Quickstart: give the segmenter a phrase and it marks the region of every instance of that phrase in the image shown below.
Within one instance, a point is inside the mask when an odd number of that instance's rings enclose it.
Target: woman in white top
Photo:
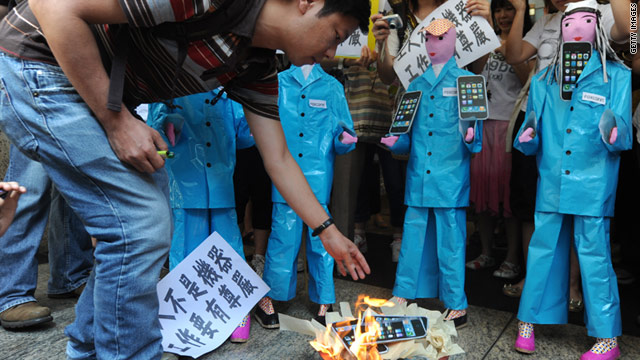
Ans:
[[[526,81],[535,61],[527,62],[512,66],[507,63],[504,56],[504,45],[490,53],[482,72],[487,82],[487,95],[489,102],[490,118],[483,123],[483,150],[472,158],[470,170],[471,178],[470,200],[478,217],[477,225],[482,245],[482,252],[477,258],[467,263],[467,268],[475,270],[493,266],[495,262],[492,256],[492,241],[496,221],[499,216],[504,219],[507,242],[507,255],[499,269],[495,270],[494,276],[507,279],[515,279],[520,273],[518,243],[518,222],[516,217],[512,216],[509,198],[510,192],[511,153],[506,152],[505,142],[511,116],[519,93]],[[516,12],[512,4],[507,0],[492,0],[491,9],[495,31],[503,44],[509,35]],[[524,31],[528,31],[532,25],[530,18],[525,15]]]

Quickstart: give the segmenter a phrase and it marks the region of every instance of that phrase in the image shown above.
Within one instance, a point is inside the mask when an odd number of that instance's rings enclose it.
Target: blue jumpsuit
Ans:
[[[431,65],[424,74],[411,82],[407,91],[422,90],[422,98],[411,131],[401,136],[391,149],[396,154],[410,153],[405,194],[405,203],[408,207],[405,217],[402,244],[393,294],[406,299],[439,297],[447,308],[458,310],[467,309],[467,302],[464,289],[466,229],[466,212],[464,208],[468,206],[470,186],[469,177],[469,165],[471,153],[480,152],[482,144],[482,121],[464,121],[459,119],[456,93],[451,96],[443,96],[456,88],[456,79],[461,75],[474,75],[457,67],[453,57],[444,66],[437,79]],[[468,126],[475,126],[475,137],[471,143],[465,143],[463,134]]]
[[[319,65],[315,65],[306,80],[300,68],[293,66],[288,70],[279,74],[279,107],[282,126],[289,150],[300,167],[317,199],[328,213],[327,207],[331,191],[335,155],[347,153],[355,148],[355,144],[346,145],[339,141],[339,136],[344,130],[340,123],[353,131],[353,125],[343,87],[337,80],[323,71]],[[268,243],[263,280],[272,288],[267,296],[280,301],[287,301],[293,298],[296,292],[296,261],[305,227],[302,221],[288,205],[274,186],[272,194],[273,204],[272,230]],[[310,299],[317,304],[331,304],[335,302],[335,293],[333,279],[334,260],[325,250],[319,238],[311,236],[312,229],[307,228],[306,245],[306,254],[310,274],[309,289]]]
[[[254,142],[249,131],[241,105],[232,101],[224,94],[213,107],[209,102],[216,96],[217,90],[174,99],[174,104],[183,108],[172,109],[162,103],[150,104],[149,109],[148,124],[163,134],[166,122],[172,122],[181,133],[174,146],[169,145],[169,149],[175,153],[175,158],[165,160],[165,165],[169,175],[170,200],[174,218],[174,230],[170,252],[170,268],[172,269],[189,254],[214,231],[218,232],[240,256],[244,256],[242,238],[237,223],[234,194],[233,177],[235,166],[235,150],[252,146]]]
[[[528,127],[534,128],[537,135],[529,142],[521,143],[516,139],[513,146],[527,155],[536,154],[539,173],[536,202],[535,229],[529,248],[526,280],[520,302],[518,317],[521,321],[539,324],[561,324],[567,322],[569,295],[569,254],[572,231],[581,273],[585,310],[585,321],[589,336],[609,338],[621,335],[620,308],[616,277],[611,262],[609,242],[610,217],[613,216],[619,164],[619,151],[630,149],[632,144],[631,121],[631,72],[620,64],[607,61],[608,84],[603,82],[603,70],[599,54],[595,51],[579,78],[571,101],[561,101],[557,82],[548,85],[544,70],[532,79],[526,117],[518,136]],[[608,143],[610,130],[615,126],[619,129],[617,141],[612,145]]]

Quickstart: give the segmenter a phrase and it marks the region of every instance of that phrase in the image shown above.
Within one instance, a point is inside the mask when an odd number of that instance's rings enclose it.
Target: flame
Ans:
[[[331,344],[337,342],[341,344],[336,338],[331,329],[331,324],[328,325],[324,337],[323,342],[317,341],[311,341],[310,343],[313,348],[320,353],[323,359],[344,360],[349,360],[353,359],[362,360],[381,360],[382,358],[377,350],[376,341],[379,337],[381,332],[380,326],[373,316],[378,313],[371,308],[379,308],[383,306],[391,307],[396,304],[385,299],[378,299],[363,295],[359,295],[358,299],[355,305],[358,315],[358,319],[354,335],[355,339],[347,352],[342,346],[332,346]],[[362,324],[363,318],[365,326],[363,331]]]

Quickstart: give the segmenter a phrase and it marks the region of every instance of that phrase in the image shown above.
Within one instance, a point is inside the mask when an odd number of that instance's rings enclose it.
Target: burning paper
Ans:
[[[315,320],[309,321],[294,318],[283,314],[279,315],[281,325],[280,330],[288,330],[316,337],[310,343],[312,347],[322,355],[323,359],[344,360],[394,359],[420,357],[435,360],[465,352],[451,339],[457,335],[453,322],[445,322],[442,313],[421,308],[414,304],[409,305],[403,304],[399,305],[391,301],[361,296],[356,304],[357,319],[353,317],[350,305],[344,302],[340,303],[341,313],[333,312],[327,314],[326,319],[328,326],[323,326]],[[428,321],[426,336],[420,339],[398,341],[386,343],[388,351],[382,354],[378,353],[375,341],[381,334],[373,315],[426,317]],[[357,321],[355,332],[351,346],[347,349],[332,330],[331,324],[348,320]],[[361,326],[363,320],[368,326]]]

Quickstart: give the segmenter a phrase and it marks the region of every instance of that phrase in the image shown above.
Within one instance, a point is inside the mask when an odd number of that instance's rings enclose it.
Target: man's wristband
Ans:
[[[328,227],[333,224],[334,224],[334,219],[330,217],[324,222],[313,230],[312,235],[314,237],[319,235]]]

